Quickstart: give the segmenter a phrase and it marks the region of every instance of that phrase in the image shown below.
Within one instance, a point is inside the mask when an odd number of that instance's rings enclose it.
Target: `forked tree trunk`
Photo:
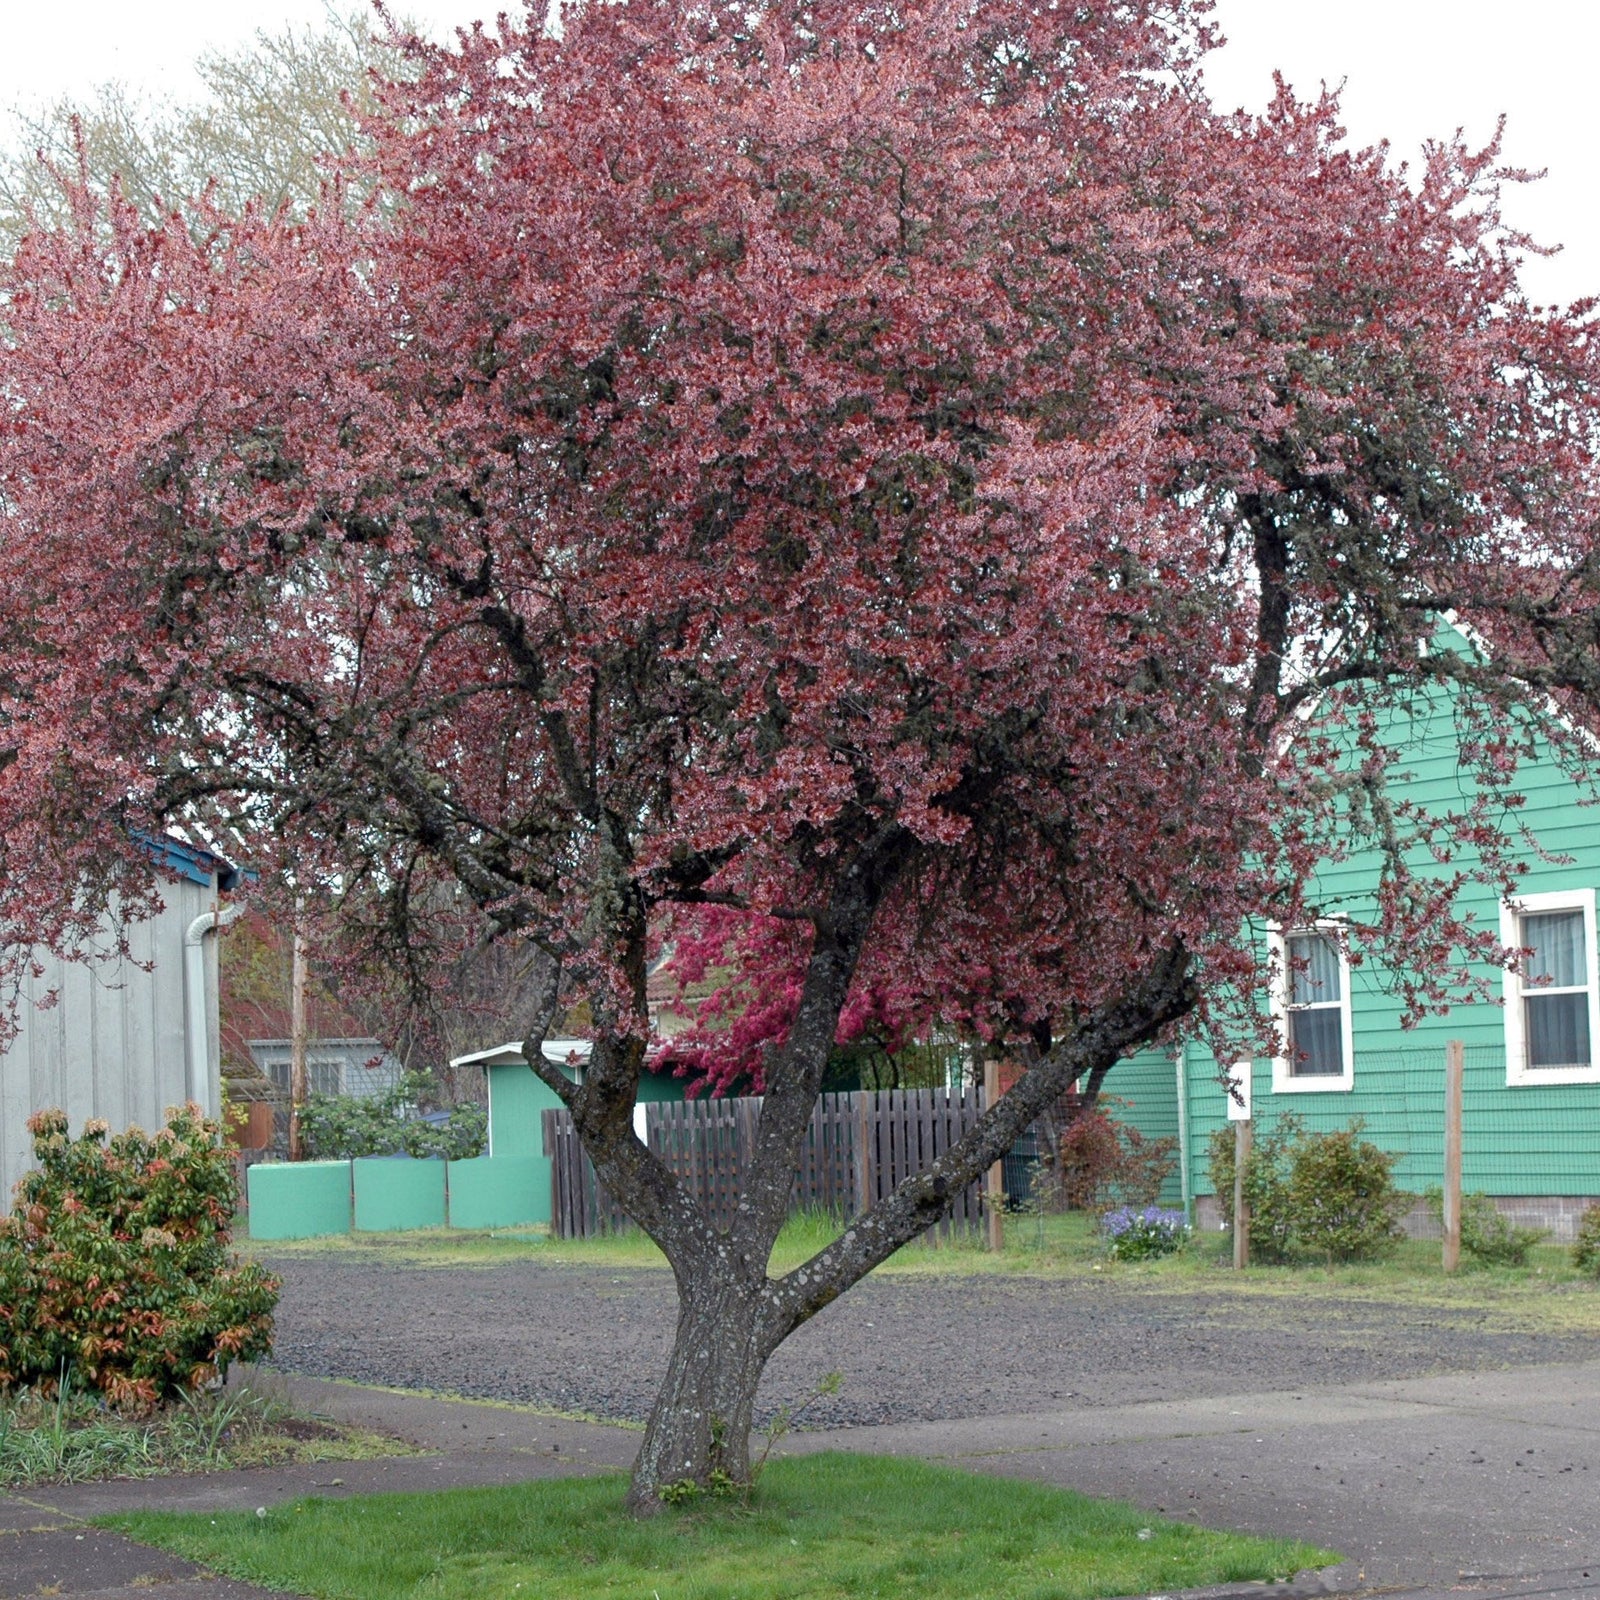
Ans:
[[[632,1137],[627,1121],[601,1134],[590,1151],[606,1164],[607,1184],[627,1185],[654,1237],[674,1262],[681,1301],[676,1340],[634,1470],[627,1503],[638,1515],[657,1511],[680,1483],[705,1490],[749,1484],[749,1441],[757,1390],[766,1362],[787,1336],[943,1215],[957,1194],[1010,1147],[1023,1130],[1076,1079],[1099,1080],[1114,1062],[1158,1033],[1194,1003],[1187,953],[1176,945],[1158,955],[1129,992],[1081,1020],[1072,1038],[1060,1041],[945,1154],[846,1226],[837,1239],[779,1280],[763,1272],[792,1178],[794,1151],[776,1147],[770,1169],[747,1174],[747,1198],[729,1234],[716,1234],[679,1184]],[[763,1120],[787,1097],[780,1092],[763,1105]]]
[[[636,1461],[628,1501],[630,1509],[645,1515],[659,1508],[664,1491],[681,1484],[713,1489],[742,1487],[750,1482],[749,1444],[757,1389],[769,1352],[762,1341],[762,1291],[722,1284],[680,1288],[680,1310],[673,1349]]]
[[[756,1139],[735,1218],[726,1232],[714,1228],[695,1196],[635,1134],[633,1116],[644,1052],[646,913],[642,896],[619,891],[621,968],[632,976],[634,1009],[611,1030],[599,1025],[583,1082],[577,1086],[543,1056],[543,1026],[523,1044],[528,1065],[564,1103],[602,1182],[672,1261],[681,1302],[676,1338],[633,1473],[627,1503],[637,1515],[658,1511],[678,1484],[704,1491],[749,1485],[749,1442],[757,1390],[766,1362],[788,1335],[942,1216],[962,1189],[995,1160],[1071,1081],[1089,1076],[1092,1089],[1111,1064],[1150,1039],[1194,1004],[1187,952],[1177,942],[1159,951],[1122,996],[1077,1019],[1071,1036],[1058,1042],[938,1160],[846,1226],[840,1237],[780,1280],[766,1276],[771,1250],[787,1211],[793,1176],[851,982],[875,912],[910,854],[911,836],[896,823],[886,823],[878,839],[842,870],[826,914],[817,916],[796,1018],[771,1061]],[[551,981],[543,1024],[554,1015],[557,988]],[[623,855],[614,850],[601,859],[621,874]]]

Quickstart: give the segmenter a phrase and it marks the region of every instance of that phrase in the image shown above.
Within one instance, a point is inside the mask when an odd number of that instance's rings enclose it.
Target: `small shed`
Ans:
[[[559,1106],[558,1096],[529,1068],[520,1040],[451,1059],[452,1067],[482,1067],[487,1085],[489,1137],[488,1154],[493,1157],[532,1157],[543,1163],[542,1194],[549,1194],[549,1164],[543,1146],[542,1112]],[[562,1038],[545,1040],[542,1050],[546,1060],[561,1067],[574,1082],[580,1082],[593,1046],[588,1039]],[[668,1073],[647,1071],[640,1078],[638,1104],[683,1100],[684,1083]]]

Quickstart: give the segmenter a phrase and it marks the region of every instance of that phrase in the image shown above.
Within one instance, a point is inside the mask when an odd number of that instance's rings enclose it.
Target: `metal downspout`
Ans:
[[[200,914],[191,922],[184,937],[188,1099],[199,1105],[207,1117],[216,1118],[221,1108],[213,1103],[208,1000],[204,943],[205,937],[232,922],[244,908],[235,903]]]

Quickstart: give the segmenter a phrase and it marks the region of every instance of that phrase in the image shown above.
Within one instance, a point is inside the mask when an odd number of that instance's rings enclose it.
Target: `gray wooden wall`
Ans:
[[[216,905],[215,890],[187,881],[165,881],[160,890],[166,907],[159,916],[128,929],[132,952],[138,963],[101,960],[63,963],[45,956],[45,975],[27,986],[16,1014],[22,1032],[0,1056],[0,1213],[10,1208],[13,1186],[32,1163],[26,1120],[36,1111],[52,1106],[65,1109],[74,1135],[88,1118],[103,1117],[117,1133],[133,1123],[150,1130],[159,1125],[165,1109],[187,1099],[187,1044],[184,936],[194,918]],[[216,938],[204,939],[212,1075],[217,1072]],[[39,1011],[35,1003],[54,988],[60,994],[55,1006]]]

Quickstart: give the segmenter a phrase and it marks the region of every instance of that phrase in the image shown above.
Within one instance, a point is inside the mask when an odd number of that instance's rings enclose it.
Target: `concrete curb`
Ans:
[[[1364,1589],[1363,1577],[1354,1562],[1346,1561],[1320,1569],[1304,1569],[1287,1580],[1272,1582],[1261,1580],[1210,1586],[1191,1589],[1148,1592],[1141,1595],[1114,1597],[1114,1600],[1315,1600],[1319,1596],[1356,1594]]]

